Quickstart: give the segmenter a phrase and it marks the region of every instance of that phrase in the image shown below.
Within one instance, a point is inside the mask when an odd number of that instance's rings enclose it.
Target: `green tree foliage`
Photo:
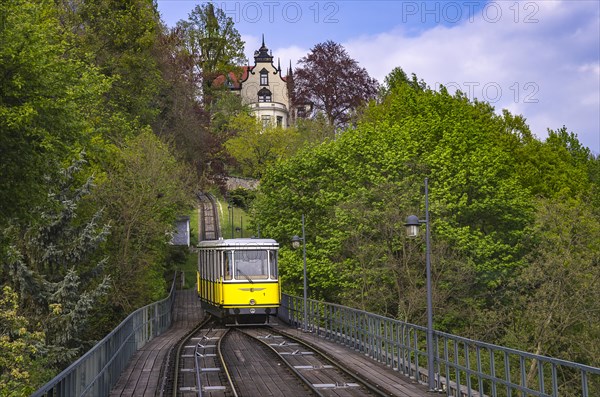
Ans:
[[[0,88],[0,187],[0,227],[9,218],[26,219],[30,214],[27,209],[44,201],[44,176],[58,171],[60,163],[71,154],[90,144],[92,137],[91,123],[87,116],[97,105],[103,92],[107,89],[106,81],[102,79],[94,68],[65,56],[68,49],[52,1],[32,1],[11,0],[0,3]]]
[[[240,187],[229,191],[228,194],[228,200],[236,207],[240,208],[245,211],[249,210],[252,203],[256,196],[255,190],[251,190]]]
[[[431,182],[432,217],[435,221],[435,233],[446,240],[462,255],[473,260],[478,280],[482,288],[495,287],[510,270],[521,263],[523,252],[521,241],[523,230],[531,218],[531,203],[527,191],[521,188],[510,161],[510,154],[497,144],[503,125],[490,106],[482,103],[471,103],[461,93],[451,97],[446,91],[417,90],[408,84],[401,84],[379,105],[374,105],[366,111],[364,119],[355,130],[347,131],[334,141],[303,151],[296,157],[267,173],[261,184],[263,195],[260,201],[261,222],[277,239],[296,234],[289,223],[282,223],[279,219],[290,219],[290,209],[299,216],[300,211],[306,211],[314,221],[312,233],[320,238],[320,249],[328,261],[319,272],[332,268],[331,261],[339,259],[339,250],[346,236],[342,234],[338,218],[341,203],[354,203],[357,197],[365,197],[366,203],[370,194],[384,186],[396,192],[405,186],[399,182],[409,178],[413,200],[411,206],[398,208],[400,215],[407,216],[409,210],[422,213],[418,206],[423,200],[416,183],[428,175]],[[330,271],[330,280],[323,280],[323,290],[327,290],[330,283],[336,283],[337,271]],[[372,206],[385,204],[371,201]]]
[[[169,146],[161,141],[148,130],[127,140],[123,148],[117,152],[115,162],[107,171],[107,179],[99,188],[98,204],[105,208],[106,215],[111,221],[111,235],[108,241],[110,256],[107,267],[113,278],[114,292],[111,296],[111,303],[116,309],[118,315],[126,314],[141,306],[162,298],[166,291],[166,283],[163,274],[168,269],[164,269],[164,261],[170,239],[170,232],[174,227],[173,222],[179,214],[188,212],[192,195],[189,169],[176,161]]]
[[[597,178],[598,161],[565,128],[551,132],[544,143],[533,137],[523,117],[504,112],[498,116],[489,104],[469,101],[463,93],[433,92],[415,77],[409,80],[400,68],[386,79],[379,102],[369,105],[355,129],[345,131],[334,140],[300,150],[297,155],[268,169],[261,181],[254,209],[263,234],[282,242],[280,269],[286,292],[301,293],[302,280],[301,253],[291,251],[284,242],[299,233],[301,214],[306,215],[309,292],[312,297],[348,304],[412,322],[425,323],[424,240],[409,241],[404,237],[403,222],[408,214],[423,216],[423,178],[428,176],[432,235],[433,296],[436,328],[527,350],[598,365],[592,345],[597,339],[597,298],[598,231]],[[567,346],[578,332],[582,341]],[[557,336],[558,328],[566,334]]]
[[[404,84],[407,84],[417,91],[425,91],[427,88],[426,83],[422,80],[418,80],[416,75],[413,73],[410,79],[408,77],[401,67],[396,67],[384,78],[384,82],[380,89],[379,97],[384,97],[391,93],[400,86]]]
[[[64,29],[72,34],[67,36],[71,47],[69,55],[98,68],[102,74],[111,79],[111,86],[106,98],[106,111],[119,116],[132,123],[148,124],[153,121],[158,111],[155,100],[161,81],[161,77],[153,51],[156,45],[160,24],[158,13],[152,0],[101,0],[97,1],[77,0],[58,0],[57,7]],[[118,118],[112,122],[119,124]]]
[[[574,197],[584,194],[589,194],[593,181],[593,158],[589,149],[582,146],[577,139],[575,134],[567,131],[566,126],[556,131],[548,130],[548,136],[544,142],[529,138],[525,143],[515,148],[515,156],[519,161],[517,165],[522,183],[536,196],[550,198],[561,196],[569,196]]]
[[[19,306],[21,314],[26,316],[32,327],[45,335],[44,343],[37,347],[37,353],[54,369],[61,369],[91,346],[90,334],[94,332],[90,322],[94,308],[107,293],[109,286],[109,277],[100,278],[106,258],[98,255],[99,246],[105,241],[109,227],[98,225],[101,212],[96,213],[87,219],[79,217],[84,214],[79,208],[86,197],[90,194],[91,180],[80,187],[75,186],[76,182],[75,176],[82,164],[80,160],[62,172],[60,179],[48,181],[50,191],[48,204],[43,208],[38,208],[40,219],[26,227],[13,226],[3,230],[4,237],[11,242],[2,259],[2,283],[9,286],[19,294]]]
[[[236,134],[224,144],[228,152],[235,160],[243,176],[260,178],[266,168],[274,164],[279,160],[288,157],[294,152],[298,145],[299,137],[298,131],[292,127],[288,128],[272,125],[263,126],[262,123],[253,116],[241,113],[230,121],[229,126]]]
[[[318,112],[311,118],[298,118],[296,121],[294,126],[297,130],[303,142],[310,145],[313,144],[318,144],[335,138],[335,128],[329,124],[327,118],[323,112]]]
[[[244,63],[245,59],[244,52],[244,43],[231,18],[227,16],[223,10],[215,7],[211,2],[197,5],[190,13],[187,21],[182,20],[177,23],[177,28],[184,40],[183,44],[185,50],[193,60],[195,81],[200,84],[201,90],[199,94],[204,97],[204,103],[210,103],[212,94],[212,83],[218,75],[228,73]]]
[[[35,391],[35,385],[40,384],[48,375],[43,362],[33,359],[43,344],[44,338],[43,332],[39,331],[32,332],[27,318],[19,313],[19,302],[18,295],[10,286],[5,285],[0,296],[0,396],[4,397],[13,396],[26,396]]]
[[[532,351],[537,354],[552,356],[599,367],[600,312],[598,305],[600,298],[600,218],[592,212],[588,203],[576,198],[557,199],[538,199],[536,207],[536,219],[531,231],[533,241],[532,249],[528,255],[528,265],[519,271],[513,286],[515,303],[508,314],[513,325],[505,339],[508,344]],[[535,376],[535,367],[532,367],[529,376]]]
[[[238,71],[243,58],[243,43],[230,18],[226,17],[222,10],[216,9],[212,3],[195,6],[187,21],[180,20],[176,28],[169,30],[163,28],[156,50],[159,65],[165,80],[159,100],[161,112],[153,127],[157,134],[172,141],[187,161],[193,165],[203,183],[216,183],[223,186],[222,176],[226,174],[226,167],[230,159],[224,149],[223,144],[231,135],[231,130],[228,126],[229,120],[240,112],[247,113],[248,109],[242,105],[240,96],[233,93],[223,84],[212,84],[218,76]]]
[[[177,142],[178,147],[201,146],[203,135],[195,133],[203,128],[208,131],[208,120],[191,90],[180,90],[185,84],[186,58],[170,56],[178,53],[178,43],[160,35],[158,15],[152,0],[48,1],[9,0],[0,2],[0,185],[0,282],[4,287],[0,311],[2,332],[0,346],[3,358],[21,360],[7,373],[7,361],[0,362],[1,393],[8,389],[25,395],[49,375],[41,367],[51,372],[63,367],[88,348],[132,310],[164,294],[163,270],[172,223],[176,216],[188,210],[186,206],[190,191],[182,181],[190,175],[162,142],[150,133],[147,125],[151,122],[157,133],[171,139],[189,126],[194,126],[187,136]],[[81,161],[64,170],[64,165],[84,150],[89,163],[83,170]],[[141,277],[129,287],[123,287],[129,280],[117,277]],[[104,224],[112,225],[115,235],[107,240],[108,228]],[[100,188],[92,190],[91,173]],[[105,293],[111,285],[116,293],[109,296]],[[22,355],[14,355],[20,346],[25,346]],[[187,158],[194,157],[191,148]],[[29,378],[23,371],[29,367]]]

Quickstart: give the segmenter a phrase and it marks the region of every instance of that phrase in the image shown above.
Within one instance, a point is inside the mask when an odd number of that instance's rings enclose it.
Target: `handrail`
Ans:
[[[593,397],[600,389],[600,368],[535,354],[465,338],[434,330],[434,368],[436,388],[452,396],[502,396],[521,395],[545,397],[552,396],[570,396]],[[405,375],[422,382],[427,381],[426,327],[410,324],[361,310],[309,299],[306,317],[308,330],[326,338],[359,351]],[[303,298],[282,294],[282,300],[278,315],[283,321],[300,328],[304,322]]]
[[[135,352],[151,340],[165,331],[171,325],[177,275],[175,273],[168,298],[152,303],[134,311],[126,318],[112,331],[87,352],[33,394],[32,397],[52,396],[92,396],[97,397],[108,396],[128,362]]]

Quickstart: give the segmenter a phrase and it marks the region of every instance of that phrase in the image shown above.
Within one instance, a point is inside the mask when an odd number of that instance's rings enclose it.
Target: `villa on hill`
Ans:
[[[261,47],[254,54],[254,66],[242,66],[242,77],[238,79],[234,72],[230,72],[227,76],[221,75],[215,80],[215,84],[225,84],[233,91],[241,95],[243,103],[249,106],[254,115],[266,126],[270,124],[285,128],[291,125],[297,117],[306,117],[313,107],[309,105],[294,106],[292,102],[293,80],[291,61],[286,76],[283,76],[279,60],[277,66],[274,65],[272,52],[265,45],[263,36]]]

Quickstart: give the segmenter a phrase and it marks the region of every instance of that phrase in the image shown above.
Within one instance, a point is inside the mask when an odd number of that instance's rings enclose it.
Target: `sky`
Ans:
[[[350,57],[381,83],[393,68],[400,66],[409,76],[413,73],[434,90],[444,85],[452,92],[459,89],[472,99],[484,100],[493,105],[499,114],[503,108],[525,117],[533,133],[540,139],[546,139],[548,128],[556,130],[564,126],[596,155],[600,155],[600,2],[596,0],[478,1],[473,0],[445,1],[357,1],[273,1],[212,1],[231,18],[245,43],[245,53],[253,66],[253,52],[260,47],[263,33],[266,45],[285,70],[307,54],[316,44],[331,40],[343,45]],[[171,28],[180,20],[185,20],[194,7],[203,2],[192,0],[157,0],[162,20]]]

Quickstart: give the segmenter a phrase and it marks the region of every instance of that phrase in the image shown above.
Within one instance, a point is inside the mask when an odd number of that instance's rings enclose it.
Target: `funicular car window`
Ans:
[[[240,250],[235,252],[235,278],[238,280],[257,280],[268,279],[269,276],[268,271],[268,254],[266,250]]]
[[[271,250],[268,251],[269,255],[270,271],[272,280],[273,279],[277,279],[277,251]]]
[[[216,279],[216,252],[215,250],[211,250],[210,253],[210,257],[209,261],[210,265],[210,270],[211,278],[210,276],[211,281],[215,281]]]
[[[231,264],[233,263],[233,252],[231,251],[227,251],[222,254],[224,254],[223,258],[224,262],[224,279],[227,280],[231,280],[232,278]]]

